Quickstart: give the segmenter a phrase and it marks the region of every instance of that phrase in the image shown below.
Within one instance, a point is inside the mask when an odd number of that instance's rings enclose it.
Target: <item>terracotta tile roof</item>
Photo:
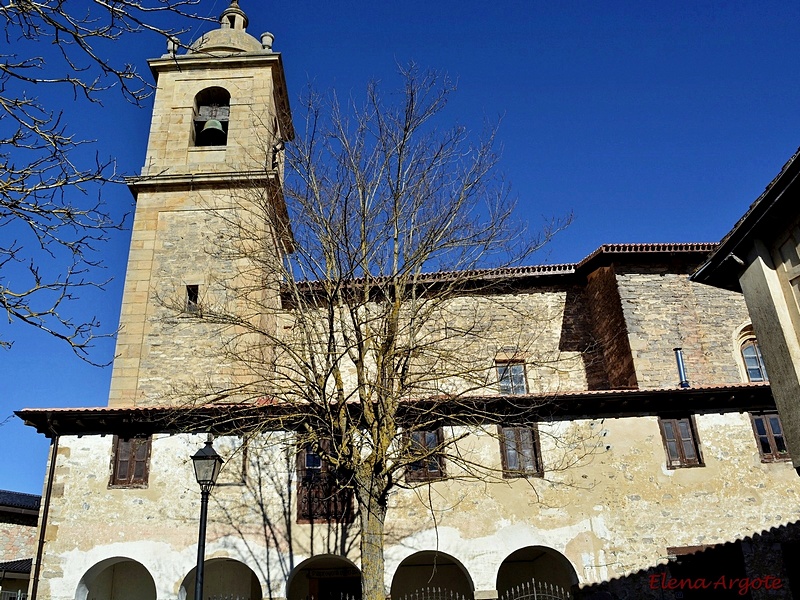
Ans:
[[[518,413],[521,407],[544,419],[607,418],[667,414],[693,414],[774,410],[774,403],[768,383],[749,383],[680,388],[557,391],[548,394],[464,396],[451,403],[451,414],[462,414],[471,406],[484,415],[491,411],[501,415],[506,410]],[[16,415],[47,436],[110,433],[130,435],[134,434],[214,431],[218,433],[259,428],[266,416],[282,418],[281,425],[290,428],[298,419],[296,407],[263,398],[250,403],[211,404],[195,407],[154,406],[27,409],[16,411]],[[429,410],[433,403],[445,419],[448,412],[447,398],[425,398],[406,402],[407,407]]]
[[[10,561],[0,562],[0,571],[8,573],[16,573],[25,574],[31,572],[32,562],[32,558],[21,559]]]
[[[668,555],[679,549],[686,551],[679,556],[684,560],[688,558],[696,568],[703,568],[699,573],[713,573],[714,565],[718,565],[719,552],[739,547],[744,543],[753,544],[771,544],[797,543],[800,539],[800,521],[793,521],[752,533],[744,532],[731,539],[712,544],[707,544],[690,547],[667,547]],[[640,570],[599,582],[589,583],[582,586],[583,597],[597,598],[614,597],[609,592],[608,596],[600,595],[604,590],[621,592],[626,589],[635,593],[643,589],[652,588],[649,584],[652,574],[663,573],[669,562],[669,556],[664,556],[658,562]],[[745,596],[731,591],[731,598],[735,595]]]
[[[19,508],[39,511],[41,496],[30,494],[5,490],[0,490],[0,508],[5,507]]]
[[[717,247],[716,243],[697,242],[699,243],[635,243],[613,244],[604,244],[579,262],[578,266],[588,263],[601,254],[637,254],[660,253],[710,253]]]
[[[415,282],[420,284],[451,281],[457,278],[467,280],[496,280],[554,276],[574,274],[578,270],[587,266],[602,256],[623,255],[627,256],[665,254],[698,254],[707,255],[717,247],[717,243],[634,243],[604,244],[577,263],[565,263],[493,268],[459,271],[436,271],[420,274]],[[309,280],[300,283],[310,289],[318,289],[323,284],[318,280]],[[365,277],[351,279],[348,283],[356,286],[365,282]],[[374,277],[375,283],[389,281],[389,277]]]
[[[760,196],[753,202],[745,213],[734,225],[732,229],[723,237],[718,246],[723,246],[727,244],[729,239],[735,235],[744,222],[748,220],[754,212],[758,209],[760,204],[764,203],[764,200],[792,165],[800,156],[800,148],[799,148],[782,167],[779,173],[769,182]]]

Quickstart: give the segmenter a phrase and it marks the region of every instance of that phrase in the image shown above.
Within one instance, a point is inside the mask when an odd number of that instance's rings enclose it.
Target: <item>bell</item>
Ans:
[[[198,145],[205,146],[210,146],[225,145],[227,136],[220,121],[213,119],[209,119],[205,124],[198,136]]]

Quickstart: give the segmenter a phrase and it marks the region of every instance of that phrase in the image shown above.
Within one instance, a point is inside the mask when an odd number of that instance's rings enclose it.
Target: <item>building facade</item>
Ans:
[[[771,384],[785,430],[787,445],[792,454],[794,467],[800,472],[800,360],[800,245],[800,215],[796,200],[800,188],[797,180],[800,164],[797,152],[784,166],[781,171],[693,276],[695,281],[743,293],[755,330],[759,335],[764,364],[771,375]]]
[[[39,508],[41,497],[34,495],[4,490],[0,490],[0,599],[5,600],[25,600],[29,586],[32,558],[35,552],[35,546]]]
[[[459,349],[485,378],[468,396],[485,403],[540,407],[528,423],[442,421],[429,432],[414,431],[413,444],[433,448],[444,439],[457,440],[444,455],[408,465],[403,484],[390,495],[384,542],[386,594],[398,599],[431,587],[472,599],[517,598],[515,590],[544,585],[562,596],[607,593],[602,585],[631,578],[627,597],[678,597],[663,582],[633,577],[657,568],[669,578],[670,559],[796,522],[800,484],[793,473],[769,387],[752,362],[758,346],[741,296],[688,281],[688,276],[714,247],[706,244],[605,245],[579,263],[526,267],[473,274],[499,283],[452,298],[452,330],[476,325],[475,315],[491,317],[478,342]],[[243,275],[242,264],[211,249],[229,233],[242,202],[261,202],[270,218],[256,224],[266,265],[291,250],[281,189],[283,145],[293,137],[281,58],[267,33],[260,42],[246,33],[247,18],[234,1],[222,15],[221,27],[200,38],[187,53],[150,61],[158,85],[143,175],[130,181],[137,203],[110,396],[107,408],[23,410],[17,414],[53,441],[31,592],[36,599],[182,599],[193,595],[200,496],[189,459],[211,433],[226,462],[210,506],[206,553],[205,598],[323,598],[359,595],[359,532],[351,497],[331,483],[330,470],[316,448],[297,447],[293,428],[261,430],[257,424],[281,408],[267,402],[221,402],[189,407],[176,401],[181,391],[208,382],[234,386],[248,376],[218,350],[243,339],[235,323],[225,327],[203,316],[241,302],[220,283]],[[741,550],[726,577],[751,580],[767,576],[789,582],[780,539],[774,560],[766,565]],[[259,290],[258,304],[282,311],[280,281]],[[275,319],[260,325],[277,336],[286,325]],[[768,597],[791,597],[788,583]],[[243,319],[265,319],[250,312]]]

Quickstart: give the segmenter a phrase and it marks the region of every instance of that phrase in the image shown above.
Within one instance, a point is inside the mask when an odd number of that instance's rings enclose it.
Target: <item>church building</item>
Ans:
[[[713,243],[606,244],[578,263],[532,266],[471,273],[448,328],[474,331],[477,317],[491,321],[462,352],[486,382],[465,395],[477,406],[538,406],[535,421],[440,420],[428,431],[415,431],[411,443],[430,449],[450,439],[449,456],[429,454],[409,468],[389,497],[384,538],[386,597],[428,599],[792,597],[800,588],[790,566],[800,555],[795,526],[800,516],[800,481],[792,467],[758,345],[742,295],[690,281],[689,276],[716,247]],[[293,312],[277,277],[250,272],[238,257],[215,251],[244,225],[259,231],[261,265],[281,260],[295,245],[283,192],[284,153],[295,136],[281,54],[272,49],[273,35],[250,36],[247,17],[235,0],[221,14],[220,24],[182,52],[174,48],[149,63],[157,88],[142,174],[129,181],[136,207],[108,405],[94,408],[25,409],[16,414],[52,442],[41,504],[38,549],[31,568],[31,600],[184,600],[194,595],[201,496],[190,459],[210,439],[225,462],[208,505],[203,598],[210,600],[336,600],[361,597],[360,527],[351,493],[337,487],[319,447],[294,443],[298,428],[288,415],[285,430],[258,428],[282,409],[266,399],[238,403],[233,395],[196,406],[182,401],[202,384],[234,387],[248,376],[227,351],[253,340],[208,315],[245,305],[225,284],[243,277],[268,282],[253,293],[270,314],[245,311],[242,318],[280,336],[293,332],[276,314]],[[726,596],[670,586],[700,578],[716,582],[747,581],[746,593]],[[267,218],[254,223],[241,216],[246,203],[257,203]],[[280,363],[280,357],[266,352],[259,359],[265,366]],[[477,478],[466,464],[488,475]]]

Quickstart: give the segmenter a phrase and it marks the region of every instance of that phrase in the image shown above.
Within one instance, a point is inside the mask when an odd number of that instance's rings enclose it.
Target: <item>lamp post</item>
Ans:
[[[203,600],[203,581],[205,546],[208,502],[210,492],[214,485],[223,463],[222,459],[213,448],[210,435],[204,447],[197,451],[192,457],[196,479],[201,489],[201,505],[195,587],[195,600]]]

